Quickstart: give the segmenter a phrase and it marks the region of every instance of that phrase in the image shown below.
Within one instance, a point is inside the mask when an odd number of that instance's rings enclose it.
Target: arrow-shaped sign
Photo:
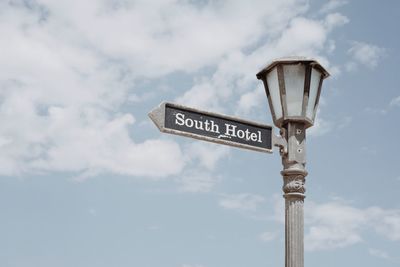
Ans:
[[[163,102],[149,113],[149,117],[154,122],[161,132],[170,133],[212,142],[222,144],[259,151],[263,152],[272,153],[272,141],[273,135],[271,126],[262,124],[234,117],[203,111],[188,107],[171,103]]]

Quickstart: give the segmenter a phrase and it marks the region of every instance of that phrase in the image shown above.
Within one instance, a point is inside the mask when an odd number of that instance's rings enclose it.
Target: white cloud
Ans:
[[[275,194],[274,194],[272,198],[273,198],[273,213],[272,220],[274,220],[282,224],[286,223],[285,222],[285,202],[283,197],[281,196],[283,195]]]
[[[227,195],[229,194],[222,195],[221,199],[219,201],[219,205],[224,208],[227,209],[241,211],[256,211],[258,207],[258,205],[264,202],[265,198],[259,195],[252,194],[246,193],[242,193],[240,194],[235,194]]]
[[[178,180],[179,187],[180,191],[184,192],[197,193],[201,193],[210,192],[214,187],[221,179],[220,176],[212,173],[201,170],[196,169],[194,170],[189,170],[183,173]]]
[[[347,247],[364,241],[367,237],[368,232],[374,232],[387,239],[395,241],[400,241],[400,209],[385,209],[374,206],[363,208],[358,208],[353,206],[341,199],[337,198],[325,203],[318,203],[310,201],[305,201],[305,249],[308,251],[332,250]],[[284,200],[277,196],[274,196],[274,220],[282,224],[285,224],[284,215]]]
[[[258,96],[264,93],[250,90],[256,88],[255,72],[270,58],[293,53],[316,56],[328,65],[328,61],[321,55],[325,46],[331,46],[333,42],[327,42],[328,31],[343,24],[346,19],[343,15],[335,13],[320,21],[301,17],[308,10],[308,1],[285,0],[281,1],[265,1],[255,0],[251,3],[239,1],[210,1],[200,5],[189,1],[84,1],[72,0],[67,2],[59,1],[37,0],[27,5],[22,1],[0,2],[0,34],[7,37],[0,44],[0,60],[8,64],[0,64],[0,118],[2,125],[0,132],[0,174],[10,175],[58,171],[72,172],[79,180],[105,172],[136,176],[158,178],[187,172],[186,167],[204,168],[209,172],[226,153],[224,149],[216,149],[210,158],[203,149],[184,157],[180,147],[174,142],[156,139],[136,142],[142,136],[134,122],[135,115],[122,110],[124,103],[133,106],[152,97],[152,93],[135,92],[137,81],[144,78],[155,81],[167,74],[182,71],[190,74],[208,67],[216,68],[212,75],[196,77],[191,89],[182,93],[178,100],[188,105],[224,110],[228,101],[237,102],[241,112],[248,112],[261,103]],[[212,181],[211,175],[194,181]],[[197,157],[200,162],[197,166],[192,159]]]
[[[128,175],[140,176],[161,177],[178,173],[182,170],[184,161],[183,155],[178,145],[174,142],[161,140],[147,140],[142,143],[134,143],[129,136],[128,128],[133,122],[132,116],[126,114],[113,119],[90,113],[97,111],[89,110],[85,113],[71,111],[60,108],[50,108],[49,113],[49,121],[44,137],[52,146],[45,148],[38,147],[39,158],[31,159],[28,166],[33,169],[40,170],[73,171],[80,171],[84,172],[96,170]]]
[[[393,98],[390,102],[389,106],[392,107],[400,107],[400,96],[396,96],[398,97]]]
[[[388,210],[383,209],[379,207],[371,207],[366,210],[368,214],[372,226],[378,233],[391,240],[396,241],[400,241],[400,210],[396,209]]]
[[[347,63],[347,70],[351,71],[357,69],[359,64],[366,66],[371,69],[375,68],[378,64],[379,60],[384,56],[385,49],[368,43],[353,41],[351,47],[348,51],[348,53],[354,60]]]
[[[325,250],[340,248],[355,244],[362,241],[366,230],[372,230],[384,237],[395,241],[400,240],[400,210],[387,210],[377,207],[369,207],[362,209],[351,206],[339,200],[335,200],[330,202],[321,204],[311,203],[307,203],[306,222],[309,227],[305,237],[305,241],[306,249],[310,251]]]
[[[387,114],[388,110],[385,108],[380,108],[382,109],[376,108],[366,107],[368,108],[366,108],[363,110],[369,113],[375,114],[379,114],[383,115]]]
[[[305,247],[307,251],[326,250],[339,248],[355,244],[363,240],[360,233],[362,226],[367,223],[366,215],[363,211],[341,203],[339,202],[332,202],[321,204],[316,204],[311,202],[307,204],[306,220],[309,227],[305,235]]]
[[[375,257],[381,258],[384,259],[389,259],[390,257],[388,253],[384,251],[379,249],[369,248],[368,250],[369,254]]]
[[[214,168],[216,167],[217,163],[225,158],[229,157],[229,147],[203,142],[193,142],[186,146],[184,150],[186,169],[177,179],[180,191],[185,192],[199,193],[210,192],[221,179],[220,175],[213,173]]]
[[[247,114],[252,108],[257,107],[264,103],[268,105],[267,98],[263,89],[261,88],[257,88],[254,90],[246,93],[241,96],[238,102],[238,113],[240,113]]]
[[[326,104],[325,98],[321,97],[320,100],[319,106],[314,123],[315,124],[306,131],[309,136],[316,137],[325,135],[331,132],[336,130],[340,130],[347,127],[351,124],[352,120],[352,116],[347,116],[333,120],[334,119],[326,119],[322,116],[324,115],[323,108]]]
[[[347,4],[348,2],[349,1],[341,0],[330,0],[325,4],[324,4],[320,10],[321,13],[327,13],[332,11],[338,8]]]
[[[365,111],[370,113],[377,114],[385,115],[393,108],[400,107],[400,96],[397,96],[390,100],[390,101],[385,107],[381,108],[375,108],[369,107],[365,108]]]
[[[29,100],[19,99],[17,104],[13,103],[4,103],[1,109],[1,115],[4,127],[2,129],[3,141],[0,161],[2,166],[1,173],[10,175],[32,171],[60,171],[94,173],[101,171],[140,176],[160,177],[178,173],[182,170],[184,159],[181,151],[178,145],[170,141],[156,140],[147,140],[142,143],[135,143],[130,139],[129,128],[135,121],[131,114],[117,114],[112,116],[96,108],[84,107],[80,108],[64,107],[50,107],[45,110],[46,115],[40,115],[35,112]],[[8,101],[12,102],[13,97],[9,97]]]
[[[341,120],[337,127],[339,128],[337,129],[342,129],[348,127],[353,122],[353,118],[351,116],[347,116],[342,119]]]
[[[0,31],[8,39],[0,44],[1,51],[8,51],[0,55],[1,62],[9,62],[0,66],[1,103],[0,114],[3,124],[0,136],[2,150],[0,155],[1,173],[9,175],[47,171],[60,171],[77,172],[78,180],[104,172],[138,176],[162,177],[182,172],[185,161],[178,145],[170,141],[156,140],[147,140],[141,143],[135,143],[130,136],[134,121],[132,114],[117,112],[125,101],[142,101],[149,95],[127,94],[134,84],[135,77],[146,75],[152,77],[192,66],[198,68],[213,63],[211,59],[223,54],[222,48],[236,47],[241,44],[233,42],[229,36],[213,40],[209,38],[198,40],[201,32],[177,20],[185,20],[205,30],[204,20],[216,26],[209,34],[218,34],[221,28],[217,25],[230,22],[219,17],[211,8],[203,11],[189,4],[181,5],[171,2],[147,3],[146,1],[112,8],[97,1],[71,1],[67,4],[61,2],[42,1],[38,4],[32,1],[31,8],[22,3],[2,3]],[[222,153],[220,148],[211,158],[201,157],[202,165],[210,169],[215,163],[215,158]],[[169,23],[162,23],[167,10]],[[192,54],[179,56],[177,51]],[[174,16],[176,12],[182,12],[183,16]],[[218,50],[218,39],[223,43]],[[165,49],[176,49],[166,53]],[[175,54],[172,62],[170,54]],[[133,127],[133,135],[138,134]],[[193,59],[194,63],[184,61]]]
[[[231,52],[221,59],[214,74],[210,78],[204,77],[198,80],[192,88],[176,99],[177,102],[184,102],[197,107],[219,111],[225,111],[226,108],[224,104],[232,100],[238,103],[238,108],[235,113],[248,113],[254,108],[262,104],[262,100],[266,100],[265,96],[259,97],[264,94],[260,81],[255,80],[255,73],[270,60],[277,57],[292,55],[302,55],[317,58],[325,67],[329,68],[329,61],[321,55],[325,50],[332,46],[332,41],[327,38],[329,32],[335,28],[347,23],[348,19],[344,16],[338,13],[330,14],[323,20],[314,20],[298,16],[304,11],[299,7],[293,9],[292,14],[286,11],[280,22],[279,28],[283,29],[278,34],[273,27],[271,31],[267,30],[263,33],[270,38],[260,46],[250,53],[246,55],[242,52],[238,51]],[[283,13],[283,10],[276,10],[277,14]],[[250,92],[248,88],[257,88]],[[239,95],[240,99],[234,99]],[[302,8],[307,8],[306,4]],[[300,10],[296,13],[295,14],[295,10]]]
[[[313,56],[318,54],[323,47],[326,41],[327,31],[331,29],[324,28],[324,22],[309,19],[301,17],[297,17],[290,21],[289,27],[284,30],[282,34],[275,44],[277,51],[280,55],[287,55],[300,54],[306,56]]]
[[[109,2],[101,2],[90,0],[83,4],[79,1],[69,1],[68,4],[46,1],[46,4],[51,11],[52,16],[57,17],[63,22],[77,31],[91,44],[96,45],[101,52],[126,62],[143,75],[158,75],[177,70],[188,70],[193,71],[207,65],[216,63],[223,55],[241,48],[255,41],[262,33],[264,24],[273,25],[285,19],[293,12],[290,8],[297,9],[304,4],[304,0],[299,4],[292,0],[278,1],[256,1],[244,4],[239,1],[208,2],[203,5],[199,5],[190,1],[125,1],[123,5],[114,5]],[[260,5],[268,5],[270,8],[253,8]]]
[[[329,30],[331,30],[337,27],[342,26],[348,23],[349,21],[349,19],[345,16],[339,13],[330,13],[332,14],[328,14],[325,19],[325,27]]]
[[[225,85],[221,85],[217,90],[217,86],[207,81],[194,85],[191,89],[187,91],[181,96],[176,99],[175,102],[180,103],[185,103],[185,105],[202,109],[206,109],[206,110],[210,109],[213,111],[217,111],[221,110],[221,98],[223,99],[231,94]],[[216,85],[219,83],[215,81]]]
[[[199,165],[209,170],[213,170],[218,162],[219,161],[229,156],[229,147],[220,145],[203,142],[195,142],[188,145],[185,150],[185,154],[188,159],[191,163],[195,162]]]
[[[135,103],[138,103],[143,102],[155,96],[155,93],[153,92],[148,92],[141,94],[142,95],[132,93],[127,97],[128,101]]]
[[[307,134],[310,136],[321,136],[326,134],[332,131],[334,122],[326,120],[323,118],[322,118],[320,114],[317,114],[314,123],[313,127],[312,127],[307,130]]]

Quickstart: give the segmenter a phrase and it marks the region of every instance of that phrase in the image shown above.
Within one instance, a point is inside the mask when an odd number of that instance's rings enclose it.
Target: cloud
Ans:
[[[195,3],[191,1],[84,1],[72,0],[67,2],[39,0],[35,1],[0,1],[0,34],[7,37],[0,44],[0,62],[7,62],[0,65],[0,118],[2,125],[0,132],[0,175],[25,175],[33,173],[67,172],[81,180],[104,173],[110,173],[159,179],[163,177],[190,173],[187,168],[203,169],[210,174],[193,180],[204,189],[215,180],[212,171],[219,159],[227,154],[224,149],[216,149],[210,158],[201,146],[195,154],[193,149],[188,157],[177,143],[157,138],[145,140],[135,119],[142,121],[137,108],[155,94],[139,91],[138,83],[144,79],[157,83],[168,74],[183,72],[194,76],[193,86],[175,97],[180,103],[220,111],[227,111],[228,102],[238,103],[238,111],[246,113],[261,104],[260,94],[255,88],[262,88],[254,76],[256,72],[268,59],[287,54],[301,54],[317,57],[325,63],[330,64],[322,55],[325,46],[332,46],[332,42],[328,40],[329,31],[345,23],[346,17],[337,13],[328,15],[322,21],[303,17],[309,8],[308,1],[285,0],[281,1],[209,1],[202,3]],[[258,8],[261,4],[269,8]]]
[[[384,259],[389,259],[390,257],[387,252],[386,252],[382,250],[371,248],[368,249],[369,254],[375,257],[381,258]]]
[[[236,112],[247,114],[254,108],[262,104],[262,100],[265,96],[259,97],[265,93],[259,81],[254,78],[255,74],[267,61],[278,57],[292,55],[302,55],[317,58],[324,66],[329,67],[329,62],[322,54],[326,48],[332,47],[332,40],[328,40],[328,35],[330,31],[348,22],[348,18],[338,13],[330,14],[323,20],[314,20],[299,16],[307,9],[307,5],[298,3],[298,7],[292,9],[293,13],[283,10],[275,10],[277,14],[284,14],[281,19],[279,27],[282,31],[276,32],[276,28],[266,29],[263,34],[268,37],[266,41],[249,53],[246,54],[241,51],[234,51],[226,54],[219,62],[216,66],[216,71],[209,77],[202,77],[196,81],[193,87],[180,96],[176,98],[177,102],[187,103],[200,108],[226,112],[226,105],[223,104],[234,100],[238,105]],[[236,98],[240,95],[239,99]]]
[[[189,161],[193,163],[194,162],[208,170],[213,170],[218,162],[219,161],[229,156],[229,147],[220,145],[203,142],[195,142],[188,145],[185,150],[185,154]]]
[[[348,2],[349,1],[341,0],[330,0],[325,4],[324,4],[320,10],[321,13],[327,13],[332,11],[338,8],[347,4]]]
[[[149,139],[141,143],[135,143],[131,140],[128,129],[133,122],[133,117],[129,115],[124,115],[111,119],[104,115],[97,114],[95,110],[88,110],[84,113],[62,108],[50,108],[48,117],[49,121],[44,133],[45,143],[53,144],[48,147],[37,147],[39,157],[30,159],[28,167],[34,170],[46,170],[76,172],[103,171],[126,175],[157,177],[161,177],[179,173],[183,168],[184,159],[180,147],[174,142],[163,140]]]
[[[400,107],[400,96],[398,96],[394,98],[390,101],[389,107]]]
[[[203,142],[194,142],[186,146],[184,150],[186,168],[183,172],[177,179],[179,190],[183,192],[200,193],[210,192],[221,179],[220,175],[216,174],[213,172],[218,162],[229,156],[229,147]]]
[[[383,209],[379,207],[371,207],[367,209],[368,214],[371,224],[375,231],[376,231],[383,236],[391,240],[396,241],[400,241],[400,210],[396,209],[388,210]]]
[[[366,214],[361,210],[352,207],[338,202],[330,202],[322,204],[308,203],[307,208],[308,214],[306,220],[309,227],[305,235],[305,247],[307,251],[326,250],[344,247],[355,244],[362,241],[360,230],[367,222]]]
[[[265,94],[264,90],[258,87],[254,90],[246,93],[241,96],[238,102],[238,113],[241,113],[246,114],[250,112],[252,108],[260,106],[263,103],[267,104],[267,97]]]
[[[395,108],[400,107],[400,96],[397,96],[390,100],[388,104],[385,107],[381,108],[373,108],[369,107],[365,108],[365,111],[370,113],[384,115],[389,114],[387,113],[391,111],[391,109]]]
[[[333,128],[334,122],[326,120],[323,118],[322,118],[320,114],[317,114],[315,119],[313,127],[312,127],[307,130],[307,134],[310,136],[321,136],[326,134],[330,132]]]
[[[196,193],[203,193],[210,192],[214,187],[221,179],[220,176],[203,170],[193,169],[195,170],[189,170],[183,173],[178,180],[179,190],[183,192]]]
[[[363,242],[371,231],[378,234],[383,238],[395,241],[400,241],[400,209],[384,209],[380,207],[373,206],[362,208],[355,207],[341,199],[338,198],[324,203],[318,203],[310,201],[305,201],[305,251],[316,251],[333,250],[343,248]],[[273,219],[281,224],[285,224],[284,207],[284,200],[278,196],[274,196],[274,214]]]
[[[240,194],[235,194],[227,195],[229,194],[222,195],[220,200],[219,201],[219,205],[224,208],[227,209],[239,211],[256,211],[258,207],[258,205],[264,202],[265,198],[259,195],[252,194],[246,193],[242,193]]]
[[[1,165],[1,174],[12,175],[35,171],[40,172],[45,171],[90,172],[102,171],[128,175],[160,177],[178,173],[182,170],[184,159],[179,146],[174,142],[162,140],[147,140],[142,143],[136,143],[130,138],[129,127],[134,124],[134,117],[129,114],[121,114],[109,115],[101,109],[89,107],[59,107],[51,106],[43,110],[44,115],[39,114],[31,100],[24,97],[24,92],[13,96],[9,96],[0,109],[0,117],[4,123],[1,131],[2,139],[0,159]]]
[[[349,21],[349,19],[345,16],[339,13],[330,13],[332,14],[328,14],[325,19],[325,27],[329,30],[331,30],[337,27],[342,26],[348,23]]]
[[[0,44],[1,51],[8,51],[0,55],[1,62],[9,62],[0,66],[1,105],[0,114],[4,126],[0,131],[1,156],[1,174],[12,175],[34,172],[59,171],[75,172],[79,180],[104,172],[157,178],[180,173],[183,169],[185,161],[179,146],[171,141],[159,140],[147,140],[141,143],[135,143],[130,133],[137,135],[133,114],[119,112],[121,106],[127,101],[137,102],[144,101],[148,95],[130,92],[134,87],[136,78],[146,76],[151,78],[182,69],[195,69],[211,64],[228,48],[236,49],[242,39],[247,39],[249,32],[241,31],[246,36],[235,43],[230,37],[214,39],[200,38],[202,33],[219,35],[222,27],[231,21],[227,18],[219,20],[219,14],[214,14],[215,7],[201,9],[190,4],[179,4],[167,1],[128,3],[119,5],[96,1],[71,1],[67,4],[48,1],[29,2],[1,2],[2,18],[0,33],[9,38]],[[214,157],[201,157],[201,165],[210,170],[215,162]],[[209,31],[205,21],[216,27]],[[218,40],[223,42],[218,50]],[[195,27],[187,27],[187,22]],[[177,12],[185,15],[175,16]],[[213,49],[209,49],[212,41]]]
[[[324,113],[324,108],[323,108],[326,104],[325,98],[321,97],[319,105],[313,127],[310,127],[307,131],[308,136],[317,137],[325,135],[331,132],[343,129],[351,125],[352,120],[352,116],[346,116],[338,119],[332,120],[334,119],[326,119],[323,117]]]
[[[224,83],[222,81],[220,86],[218,89],[216,88],[219,82],[215,80],[214,82],[205,81],[194,85],[191,89],[187,91],[182,95],[176,98],[174,102],[181,103],[185,103],[185,105],[202,109],[211,109],[215,111],[221,110],[221,100],[231,94]]]
[[[256,41],[259,36],[263,34],[263,25],[274,25],[285,19],[292,14],[291,8],[297,9],[305,4],[304,0],[299,4],[292,0],[278,1],[254,1],[245,5],[239,1],[207,2],[201,5],[191,1],[126,1],[122,2],[106,1],[101,2],[90,0],[83,4],[79,1],[71,1],[67,4],[48,1],[45,4],[50,11],[51,16],[56,17],[82,36],[89,44],[94,45],[103,53],[107,55],[112,55],[114,59],[122,60],[132,67],[134,71],[146,75],[158,76],[173,71],[194,71],[208,65],[216,63],[223,56]],[[253,8],[261,4],[268,5],[270,8]]]
[[[365,230],[371,230],[390,240],[396,241],[400,240],[400,210],[389,210],[378,207],[369,207],[362,209],[351,206],[338,200],[334,200],[323,204],[317,204],[312,202],[307,204],[306,223],[308,226],[305,237],[306,250],[310,251],[329,250],[348,246],[364,241]]]
[[[324,27],[324,23],[320,21],[305,18],[301,17],[297,17],[290,21],[289,25],[282,33],[282,34],[275,44],[275,48],[280,55],[286,55],[301,54],[305,56],[315,55],[319,53],[325,43],[328,29]]]
[[[353,122],[353,118],[351,116],[347,116],[345,117],[344,117],[338,125],[338,127],[337,125],[338,129],[342,129],[348,127]]]
[[[385,53],[385,49],[368,43],[353,41],[351,47],[348,51],[348,54],[352,57],[353,61],[348,62],[346,67],[348,71],[351,71],[357,69],[359,64],[367,67],[373,70],[378,64],[379,60],[383,57]]]

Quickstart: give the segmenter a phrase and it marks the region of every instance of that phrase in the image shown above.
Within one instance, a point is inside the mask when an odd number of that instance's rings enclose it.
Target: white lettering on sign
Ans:
[[[194,128],[198,130],[220,134],[220,126],[215,121],[210,119],[200,120],[189,118],[183,113],[175,113],[175,124],[180,126],[184,126],[190,128]],[[246,130],[238,129],[237,130],[238,126],[236,125],[225,123],[225,131],[223,131],[223,134],[219,135],[218,138],[231,138],[233,137],[246,140],[247,141],[251,141],[255,142],[262,143],[262,139],[261,138],[262,134],[260,130],[253,132],[247,128]]]
[[[209,132],[220,133],[219,128],[219,127],[213,120],[209,120],[201,121],[188,118],[185,119],[185,114],[181,113],[176,113],[175,116],[175,124],[182,126],[187,126],[185,127],[191,128],[193,127],[199,130],[203,130]]]
[[[237,137],[241,139],[245,139],[247,141],[252,141],[262,143],[261,136],[261,131],[258,130],[255,134],[255,132],[251,132],[249,129],[243,130],[236,130],[237,126],[236,125],[226,124],[225,125],[226,129],[225,134],[226,136],[230,136]]]

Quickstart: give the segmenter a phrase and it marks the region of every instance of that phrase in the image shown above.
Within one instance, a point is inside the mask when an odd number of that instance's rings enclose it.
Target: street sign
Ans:
[[[271,126],[233,117],[200,110],[171,103],[163,102],[149,113],[149,117],[154,122],[161,132],[180,135],[216,143],[222,144],[264,152],[272,153],[272,141],[273,135]]]

